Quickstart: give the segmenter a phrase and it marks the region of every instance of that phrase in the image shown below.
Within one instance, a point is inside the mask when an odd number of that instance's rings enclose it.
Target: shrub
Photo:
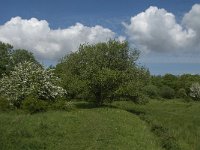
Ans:
[[[58,86],[56,86],[57,82],[58,82],[58,78],[55,77],[51,69],[46,70],[41,66],[32,62],[25,62],[23,63],[19,63],[10,74],[10,76],[8,76],[4,75],[3,77],[0,81],[0,93],[4,95],[13,105],[19,108],[21,104],[25,97],[31,94],[35,94],[36,96],[35,98],[47,100],[51,101],[55,99],[57,96],[61,96],[65,94],[65,90]]]
[[[139,94],[139,95],[136,101],[137,104],[145,104],[149,102],[149,98],[145,95],[143,94]]]
[[[48,103],[46,101],[37,99],[36,100],[35,96],[31,95],[29,96],[23,101],[22,105],[22,109],[32,114],[34,113],[41,112],[45,112],[48,108]]]
[[[162,98],[165,98],[170,99],[174,98],[175,94],[175,93],[174,89],[173,89],[168,86],[163,86],[160,91],[160,94]]]
[[[198,83],[193,83],[190,88],[190,96],[195,100],[200,100],[200,84]]]
[[[177,94],[176,94],[178,98],[185,98],[183,99],[187,98],[186,90],[184,88],[180,88],[177,92]]]
[[[153,98],[157,97],[159,92],[158,93],[158,88],[154,85],[149,85],[145,86],[143,90],[144,90],[144,94],[151,98]]]

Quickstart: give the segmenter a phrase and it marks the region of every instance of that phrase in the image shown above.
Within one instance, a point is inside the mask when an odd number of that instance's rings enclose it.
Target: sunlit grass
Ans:
[[[0,148],[3,150],[16,149],[14,150],[29,149],[46,149],[59,150],[57,149],[70,150],[101,149],[116,150],[118,149],[123,150],[130,150],[134,149],[139,150],[154,150],[161,149],[158,142],[158,138],[150,131],[150,129],[145,122],[135,115],[123,110],[110,108],[98,108],[82,109],[78,108],[70,112],[53,111],[44,113],[40,113],[32,115],[21,113],[12,112],[8,113],[0,113]]]

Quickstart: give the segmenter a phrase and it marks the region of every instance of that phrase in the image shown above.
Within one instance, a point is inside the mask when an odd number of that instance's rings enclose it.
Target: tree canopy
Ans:
[[[58,73],[61,78],[65,78],[67,82],[63,82],[63,86],[69,89],[69,85],[71,86],[75,85],[76,87],[78,81],[80,84],[79,93],[75,93],[78,91],[71,91],[71,94],[74,96],[81,93],[86,93],[94,97],[98,105],[104,104],[103,103],[106,98],[111,100],[117,97],[125,96],[133,98],[137,98],[139,94],[133,93],[139,90],[140,86],[140,78],[146,78],[147,74],[148,74],[147,70],[136,65],[136,61],[139,56],[139,50],[131,50],[127,42],[121,42],[113,40],[109,41],[104,43],[92,44],[93,45],[86,44],[80,45],[78,51],[70,54],[64,57],[61,62],[56,67],[56,73]],[[78,87],[73,88],[76,90]]]
[[[7,44],[0,42],[0,76],[1,78],[3,74],[9,74],[9,72],[15,68],[13,67],[19,63],[22,63],[26,61],[34,62],[35,63],[39,64],[31,52],[28,51],[23,49],[14,49],[12,48],[14,47],[9,44]]]

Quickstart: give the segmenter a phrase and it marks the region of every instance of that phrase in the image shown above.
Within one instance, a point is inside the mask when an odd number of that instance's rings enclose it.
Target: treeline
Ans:
[[[144,86],[144,91],[149,97],[154,98],[164,98],[168,99],[177,98],[181,98],[185,100],[200,100],[200,84],[199,86],[200,80],[200,75],[196,74],[197,75],[188,74],[178,75],[166,74],[162,76],[158,75],[159,76],[151,76],[150,83],[145,88]]]
[[[130,100],[136,103],[147,103],[149,98],[163,98],[167,99],[176,98],[181,98],[187,100],[193,99],[198,100],[200,96],[199,75],[186,75],[176,76],[169,74],[162,76],[151,76],[148,69],[138,65],[137,61],[139,57],[139,50],[129,48],[128,42],[122,42],[111,40],[107,42],[94,44],[81,44],[77,51],[69,54],[62,58],[60,62],[54,67],[44,68],[34,57],[32,53],[22,49],[14,49],[11,45],[0,42],[0,108],[16,109],[24,109],[33,112],[43,111],[47,109],[68,109],[69,101],[76,100],[84,100],[94,102],[98,107],[105,103],[117,100]]]

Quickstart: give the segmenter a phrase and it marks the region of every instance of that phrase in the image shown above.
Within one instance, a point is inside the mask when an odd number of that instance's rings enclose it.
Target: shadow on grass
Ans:
[[[101,108],[116,108],[116,109],[118,108],[110,104],[97,105],[95,102],[78,102],[74,104],[75,107],[79,109],[86,109]]]
[[[98,107],[95,103],[91,102],[79,102],[74,104],[76,108],[83,109],[87,109],[98,108]]]

